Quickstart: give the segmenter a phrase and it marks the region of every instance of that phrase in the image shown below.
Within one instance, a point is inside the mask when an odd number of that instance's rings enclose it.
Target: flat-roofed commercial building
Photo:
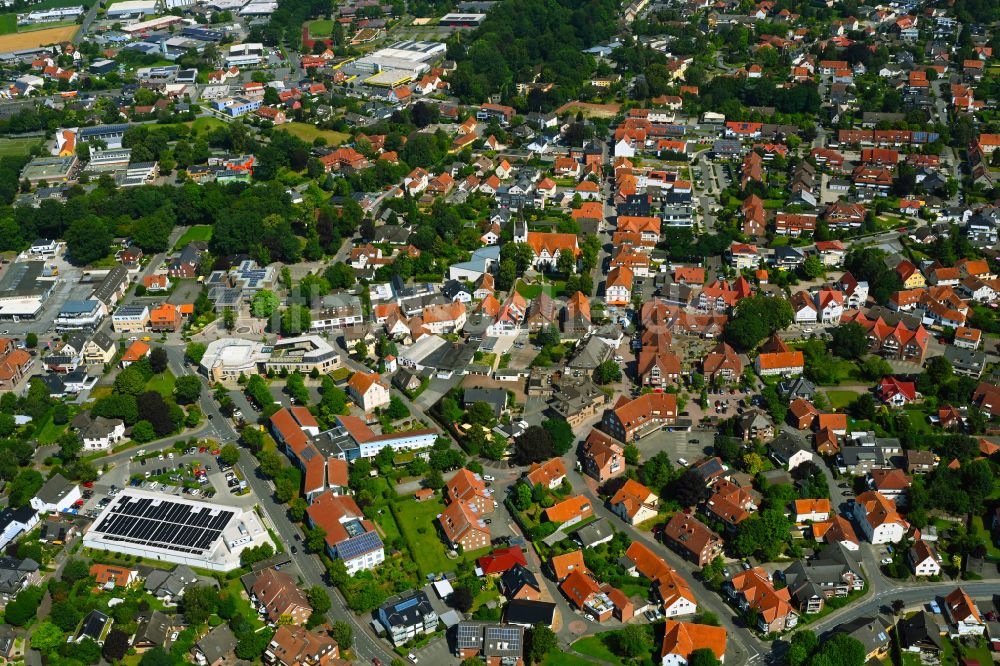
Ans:
[[[17,321],[24,319],[34,319],[40,314],[44,303],[56,285],[55,279],[47,279],[43,277],[45,265],[41,260],[8,264],[0,276],[0,320]]]
[[[270,543],[269,533],[253,510],[220,505],[218,501],[204,502],[135,489],[125,489],[104,509],[84,535],[84,546],[114,552],[139,556],[152,560],[170,562],[219,571],[229,571],[240,567],[240,554],[244,549]]]
[[[22,181],[26,180],[34,187],[43,184],[68,183],[75,180],[78,172],[78,158],[74,155],[62,157],[41,157],[33,158],[23,169],[20,177]]]
[[[263,373],[269,370],[309,373],[314,369],[325,375],[340,367],[339,353],[328,343],[315,334],[291,338],[285,338],[272,345],[236,338],[224,338],[210,342],[200,364],[201,373],[213,381],[226,382],[237,381],[241,375],[246,376]]]

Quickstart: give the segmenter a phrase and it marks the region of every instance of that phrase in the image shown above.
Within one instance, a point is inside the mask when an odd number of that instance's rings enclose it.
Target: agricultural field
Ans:
[[[324,137],[327,141],[327,145],[332,146],[339,145],[349,139],[350,135],[342,132],[338,132],[330,130],[322,130],[312,124],[292,122],[280,126],[276,129],[285,131],[302,140],[311,143],[318,137]]]
[[[23,49],[27,49],[70,41],[78,31],[79,26],[75,24],[60,27],[48,28],[21,33],[7,34],[0,36],[0,52],[14,51]]]
[[[556,109],[555,113],[560,116],[566,113],[576,114],[581,111],[586,118],[613,118],[619,113],[621,108],[619,104],[606,104],[588,103],[576,101],[571,101]]]

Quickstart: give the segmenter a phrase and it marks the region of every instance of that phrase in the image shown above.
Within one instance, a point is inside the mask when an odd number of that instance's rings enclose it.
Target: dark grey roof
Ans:
[[[37,515],[37,511],[29,506],[25,506],[15,509],[8,507],[0,511],[0,533],[5,532],[8,527],[13,523],[27,524]]]
[[[100,438],[106,436],[116,427],[125,423],[120,419],[110,419],[100,416],[92,418],[88,424],[80,429],[80,434],[86,438]]]
[[[584,548],[586,548],[606,540],[614,535],[614,531],[607,521],[600,519],[578,529],[574,534]]]
[[[214,628],[200,640],[196,644],[197,649],[202,653],[210,664],[228,655],[235,647],[237,643],[237,639],[227,624],[220,624]]]
[[[106,304],[108,304],[109,300],[113,294],[121,289],[123,285],[127,283],[128,279],[128,272],[126,268],[122,266],[117,266],[112,268],[99,286],[94,290],[94,296]]]
[[[786,432],[782,432],[778,437],[769,444],[772,454],[780,460],[786,462],[796,453],[800,451],[806,451],[811,452],[810,448],[806,443],[804,439],[790,434]]]
[[[505,621],[509,623],[528,626],[533,626],[540,623],[550,627],[554,618],[555,604],[550,602],[535,601],[514,599],[509,602],[505,609]]]
[[[513,596],[525,586],[529,586],[540,592],[540,585],[534,573],[518,563],[501,575],[501,582],[504,590],[508,597]]]
[[[877,648],[887,646],[889,642],[889,633],[891,626],[889,622],[880,616],[876,617],[860,617],[836,627],[835,632],[849,635],[863,644],[867,653],[874,652]]]
[[[86,637],[88,637],[96,641],[100,641],[105,627],[110,622],[110,617],[97,610],[93,610],[85,617],[77,634],[78,641]]]
[[[463,404],[467,407],[477,402],[483,402],[489,405],[493,410],[496,417],[500,416],[507,404],[508,396],[506,390],[494,388],[466,388],[463,394]]]
[[[57,504],[77,485],[64,478],[61,474],[57,473],[46,481],[44,485],[36,493],[35,497],[47,504]]]
[[[0,593],[9,595],[16,594],[22,587],[26,578],[33,573],[39,571],[39,564],[35,561],[29,558],[21,559],[10,557],[2,557],[0,560]]]
[[[108,335],[106,331],[98,331],[91,338],[90,342],[98,346],[101,350],[106,350],[114,348],[114,340]]]
[[[170,616],[155,609],[147,615],[141,617],[139,626],[134,639],[134,643],[148,644],[158,646],[164,646],[170,634],[172,628],[181,624],[175,616]]]
[[[405,593],[389,599],[379,608],[379,615],[383,622],[388,628],[397,626],[408,627],[423,623],[424,617],[435,613],[426,594],[422,589]]]
[[[932,647],[938,650],[942,649],[941,629],[931,614],[925,611],[921,611],[910,617],[900,620],[897,624],[898,635],[901,647],[905,649],[916,645],[925,649]]]

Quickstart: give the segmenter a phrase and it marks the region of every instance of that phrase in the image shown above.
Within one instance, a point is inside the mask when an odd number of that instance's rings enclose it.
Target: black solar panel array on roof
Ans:
[[[209,550],[235,515],[233,511],[141,497],[120,496],[95,529],[103,534],[107,540],[150,546],[184,553],[203,554]]]

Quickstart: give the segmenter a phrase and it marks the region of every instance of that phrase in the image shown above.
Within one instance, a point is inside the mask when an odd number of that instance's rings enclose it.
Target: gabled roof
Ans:
[[[582,550],[576,550],[565,554],[553,556],[550,562],[556,579],[561,580],[575,571],[580,570],[586,570]]]
[[[555,480],[566,476],[566,468],[561,458],[553,458],[543,463],[538,463],[532,464],[526,477],[529,483],[533,486],[541,484],[547,487]]]
[[[576,607],[582,608],[587,600],[593,595],[600,593],[600,588],[596,582],[585,569],[576,569],[559,585],[562,591]]]
[[[479,567],[485,575],[502,573],[512,568],[517,564],[525,567],[527,563],[524,552],[520,547],[508,547],[510,548],[496,549],[491,554],[481,557],[477,562]]]
[[[583,515],[592,511],[591,503],[589,499],[582,495],[568,498],[545,510],[545,515],[546,519],[552,522],[561,523]]]
[[[726,649],[727,632],[725,628],[708,625],[685,623],[668,620],[664,626],[664,635],[661,647],[661,658],[670,655],[677,655],[687,660],[693,652],[699,649],[709,649],[715,654],[716,658],[721,660],[724,656]]]

